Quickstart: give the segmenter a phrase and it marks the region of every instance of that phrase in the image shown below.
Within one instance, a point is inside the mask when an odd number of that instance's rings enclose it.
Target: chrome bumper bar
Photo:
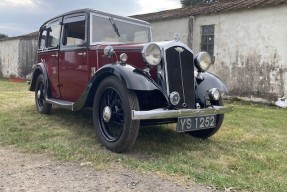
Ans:
[[[194,117],[210,115],[222,114],[230,112],[234,111],[233,110],[233,106],[224,107],[222,106],[214,106],[209,108],[201,109],[190,109],[170,110],[161,108],[148,111],[138,111],[132,110],[132,119],[135,120],[142,120],[161,119],[175,118],[184,117]]]

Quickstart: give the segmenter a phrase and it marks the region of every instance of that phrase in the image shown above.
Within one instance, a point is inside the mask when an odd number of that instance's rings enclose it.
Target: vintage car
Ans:
[[[223,106],[222,93],[227,92],[227,87],[219,78],[207,71],[211,63],[211,56],[205,52],[200,52],[194,57],[193,51],[187,46],[181,42],[177,35],[172,41],[153,42],[151,25],[147,22],[127,17],[120,16],[89,9],[82,9],[60,15],[44,23],[39,29],[38,63],[33,66],[33,73],[29,90],[35,92],[36,109],[39,113],[46,114],[50,112],[52,105],[75,111],[80,110],[85,107],[91,107],[93,111],[93,119],[95,131],[100,142],[108,149],[115,152],[123,152],[129,150],[133,145],[137,137],[140,125],[148,125],[177,122],[176,131],[187,133],[195,137],[208,138],[219,130],[224,118],[224,114],[233,110],[232,106],[228,107]]]

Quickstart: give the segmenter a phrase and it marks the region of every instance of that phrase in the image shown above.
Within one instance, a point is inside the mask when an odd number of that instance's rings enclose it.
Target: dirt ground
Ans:
[[[24,154],[13,148],[0,147],[0,192],[6,192],[10,191],[17,192],[26,192],[35,191],[39,192],[50,191],[72,192],[77,191],[96,191],[100,192],[113,191],[123,191],[127,192],[132,191],[159,191],[166,192],[170,191],[177,192],[184,191],[193,192],[206,192],[217,191],[213,188],[200,185],[182,185],[161,177],[157,175],[140,173],[122,168],[118,168],[103,170],[98,170],[90,166],[74,163],[61,162],[52,160],[52,158],[46,155],[38,155]]]

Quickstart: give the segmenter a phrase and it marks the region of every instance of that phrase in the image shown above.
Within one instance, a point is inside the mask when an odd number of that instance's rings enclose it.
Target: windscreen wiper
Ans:
[[[119,38],[120,36],[120,34],[116,25],[112,17],[109,17],[109,20],[112,25],[114,29],[114,30],[118,36]]]

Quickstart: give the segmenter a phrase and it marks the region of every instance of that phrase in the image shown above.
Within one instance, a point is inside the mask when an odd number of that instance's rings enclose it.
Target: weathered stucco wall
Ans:
[[[22,39],[19,43],[19,70],[21,76],[23,77],[27,77],[32,71],[32,65],[36,63],[37,62],[37,58],[38,40],[36,39]]]
[[[183,42],[187,42],[188,38],[189,31],[188,28],[188,19],[186,18],[182,18],[184,19],[180,19],[168,20],[152,22],[153,38],[154,41],[163,41],[170,40],[174,39],[176,33],[180,35],[182,43]]]
[[[287,32],[286,18],[287,12],[287,4],[279,7],[247,10],[238,12],[195,17],[194,21],[193,40],[193,48],[196,53],[200,50],[200,26],[205,25],[211,25],[215,24],[215,48],[214,50],[215,62],[211,70],[226,82],[232,95],[246,97],[255,97],[273,100],[284,95],[287,96],[287,47],[286,49],[287,40],[286,36]]]
[[[0,75],[6,77],[13,76],[18,76],[19,72],[19,44],[20,40],[18,39],[14,39],[10,40],[0,41]]]
[[[4,40],[0,40],[0,76],[7,77],[16,77],[27,78],[27,74],[28,76],[32,71],[32,66],[35,62],[36,64],[37,56],[37,36],[30,36],[26,37],[17,37]]]
[[[215,45],[214,52],[215,60],[214,64],[211,68],[211,71],[221,78],[227,84],[230,91],[230,95],[242,97],[257,98],[261,98],[273,101],[278,97],[287,96],[287,47],[286,49],[287,40],[286,36],[287,32],[286,18],[287,12],[287,5],[272,7],[231,12],[177,19],[158,21],[152,22],[154,41],[170,40],[174,38],[174,34],[177,33],[181,35],[181,41],[185,43],[192,48],[195,54],[200,51],[201,29],[201,25],[215,25]]]

